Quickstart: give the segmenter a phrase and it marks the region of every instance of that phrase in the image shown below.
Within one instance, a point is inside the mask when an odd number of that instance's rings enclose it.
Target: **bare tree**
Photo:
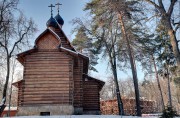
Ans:
[[[0,10],[1,8],[0,15],[1,19],[0,24],[0,47],[4,52],[4,53],[6,60],[5,59],[6,65],[6,74],[5,83],[4,85],[2,99],[0,107],[0,113],[2,113],[5,107],[7,91],[8,87],[10,73],[11,63],[10,65],[10,60],[12,57],[12,56],[16,54],[18,49],[19,50],[23,48],[22,47],[29,43],[27,39],[36,31],[36,28],[32,19],[26,19],[24,15],[18,10],[17,9],[18,0],[4,0],[0,2]],[[19,17],[14,17],[13,15],[14,13],[19,14]]]

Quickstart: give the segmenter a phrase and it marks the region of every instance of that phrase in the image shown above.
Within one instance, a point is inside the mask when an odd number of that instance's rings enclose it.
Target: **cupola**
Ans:
[[[51,15],[50,19],[47,21],[46,26],[49,28],[58,28],[58,25],[56,21],[53,17],[53,13],[52,12],[53,12],[52,8],[54,7],[56,7],[51,4],[51,5],[47,7],[51,7]]]
[[[51,16],[51,18],[47,21],[46,26],[49,27],[57,28],[57,23],[55,19]]]
[[[60,15],[59,16],[59,12],[55,17],[56,20],[61,27],[63,26],[64,22],[64,21]]]
[[[62,17],[60,16],[59,11],[59,6],[63,4],[58,3],[56,4],[57,6],[58,14],[54,17],[59,25],[62,27],[64,23],[64,21]]]

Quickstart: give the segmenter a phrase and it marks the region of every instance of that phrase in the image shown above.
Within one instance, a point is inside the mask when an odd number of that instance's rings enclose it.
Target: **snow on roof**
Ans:
[[[59,47],[62,49],[68,51],[77,55],[79,53],[76,52],[63,47]]]

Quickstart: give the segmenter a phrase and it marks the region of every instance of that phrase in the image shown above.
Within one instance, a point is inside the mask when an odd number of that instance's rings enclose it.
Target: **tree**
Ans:
[[[156,76],[158,88],[160,92],[162,104],[162,109],[164,110],[165,108],[164,101],[160,84],[159,78],[159,74],[164,76],[168,80],[167,84],[168,84],[167,86],[169,102],[169,105],[172,106],[171,98],[170,81],[170,71],[169,73],[170,66],[175,66],[175,58],[173,53],[171,44],[170,43],[169,37],[166,30],[162,30],[163,27],[160,23],[158,27],[156,30],[157,34],[155,34],[155,37],[154,37],[148,41],[145,41],[147,40],[140,42],[142,43],[144,47],[144,51],[151,56],[153,65],[154,65],[154,69]],[[158,70],[157,68],[158,66]]]
[[[116,0],[112,2],[110,0],[110,4],[111,4],[113,9],[117,14],[119,22],[121,27],[121,31],[123,35],[123,39],[125,40],[127,47],[128,54],[131,67],[133,78],[134,87],[135,91],[136,105],[137,112],[137,116],[141,116],[141,115],[140,98],[138,84],[138,80],[137,76],[136,65],[134,56],[130,41],[131,38],[134,38],[131,35],[131,31],[128,31],[128,27],[127,27],[128,22],[133,22],[131,21],[132,19],[135,20],[131,17],[133,17],[133,13],[131,12],[139,12],[140,10],[134,6],[138,3],[138,2],[134,0],[130,1],[122,0]],[[126,21],[126,25],[125,23]]]
[[[92,40],[93,48],[91,51],[96,55],[101,54],[103,58],[107,58],[110,65],[111,70],[116,88],[116,92],[118,103],[119,114],[122,115],[124,115],[123,104],[122,102],[120,93],[119,88],[117,74],[117,57],[119,54],[120,53],[119,48],[120,45],[119,40],[121,40],[120,35],[119,27],[119,25],[114,21],[110,18],[114,15],[111,13],[103,16],[102,15],[103,20],[107,20],[109,21],[105,22],[102,21],[100,25],[99,23],[99,19],[101,19],[97,16],[94,17],[92,21],[89,25],[85,25],[82,21],[76,19],[75,23],[76,22],[77,23],[87,31]],[[89,9],[89,5],[87,4],[86,8],[87,10]],[[91,27],[86,27],[89,26]],[[90,2],[89,4],[91,4]]]
[[[97,63],[98,57],[93,54],[92,49],[92,39],[87,36],[88,35],[83,27],[78,27],[76,28],[75,28],[73,32],[77,32],[76,36],[75,34],[75,39],[73,39],[72,44],[75,46],[76,50],[84,54],[90,58],[89,65],[89,70],[91,70],[97,72],[97,70],[93,67],[99,63]]]
[[[154,35],[150,35],[141,40],[140,38],[139,43],[141,44],[140,48],[142,48],[143,52],[146,56],[147,58],[141,60],[143,64],[145,62],[146,64],[144,64],[142,66],[148,69],[148,74],[153,74],[154,72],[156,77],[157,83],[157,84],[161,98],[162,111],[165,108],[163,96],[161,87],[160,83],[158,70],[157,67],[156,58],[154,57],[160,56],[160,52],[163,50],[163,46],[162,46],[165,39],[160,38],[160,34],[157,35],[159,36],[154,37]],[[150,65],[148,65],[146,62],[150,61]],[[151,67],[148,67],[146,66],[150,66]],[[155,69],[152,69],[153,68]]]
[[[1,16],[0,25],[0,49],[3,50],[5,56],[6,68],[6,74],[5,83],[4,85],[2,99],[0,107],[0,113],[2,114],[3,111],[5,107],[7,91],[9,80],[11,64],[10,65],[10,60],[17,52],[19,50],[23,48],[23,46],[27,45],[29,43],[27,39],[31,36],[33,35],[33,34],[36,30],[36,28],[32,19],[26,19],[24,15],[19,11],[17,7],[18,3],[18,0],[4,0],[0,2],[0,18]],[[19,17],[12,15],[15,13],[19,15]]]
[[[168,7],[165,7],[165,3],[166,3],[168,2],[163,2],[162,0],[158,0],[157,4],[155,1],[151,0],[143,0],[145,1],[149,4],[154,6],[158,15],[160,18],[160,22],[164,27],[166,31],[167,31],[170,38],[169,40],[170,40],[172,46],[173,52],[177,62],[178,67],[180,67],[180,53],[178,45],[178,41],[176,36],[176,32],[178,29],[180,25],[180,21],[177,17],[177,21],[174,21],[173,16],[173,11],[175,8],[175,6],[178,1],[179,0],[171,0],[169,4],[168,5]],[[175,26],[172,25],[174,24]],[[178,16],[179,17],[180,17],[180,16]]]
[[[105,51],[109,60],[110,65],[114,76],[115,84],[119,82],[116,82],[117,74],[117,65],[120,65],[118,61],[121,60],[126,61],[128,58],[130,61],[130,63],[132,71],[134,83],[136,99],[137,111],[137,115],[139,116],[141,115],[141,111],[139,97],[138,82],[136,68],[135,59],[134,55],[135,53],[132,48],[131,43],[130,38],[133,38],[131,30],[128,30],[132,27],[137,24],[140,19],[136,19],[136,20],[132,18],[133,11],[135,12],[139,12],[140,14],[140,9],[138,9],[135,6],[138,2],[134,0],[133,1],[129,1],[123,0],[124,1],[114,0],[104,0],[106,1],[98,0],[93,0],[87,4],[85,10],[89,10],[92,17],[93,22],[94,23],[88,24],[92,26],[91,34],[92,34],[97,37],[98,41],[95,41],[96,48],[99,49],[105,49]],[[121,58],[122,55],[126,57]],[[116,87],[117,89],[118,87],[118,83]],[[117,94],[118,92],[120,90],[117,90]],[[121,63],[125,63],[127,62],[123,62]],[[120,100],[118,103],[120,104]],[[118,95],[117,98],[119,98]],[[128,54],[125,53],[127,52]],[[120,106],[119,108],[120,111]]]

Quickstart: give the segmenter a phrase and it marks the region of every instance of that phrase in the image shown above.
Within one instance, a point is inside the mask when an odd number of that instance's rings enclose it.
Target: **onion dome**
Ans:
[[[62,26],[64,24],[64,20],[62,18],[59,14],[59,12],[55,17],[55,18],[58,23],[58,24]]]
[[[57,28],[57,23],[55,19],[51,16],[51,17],[47,22],[47,24],[46,22],[47,27],[52,27]]]

